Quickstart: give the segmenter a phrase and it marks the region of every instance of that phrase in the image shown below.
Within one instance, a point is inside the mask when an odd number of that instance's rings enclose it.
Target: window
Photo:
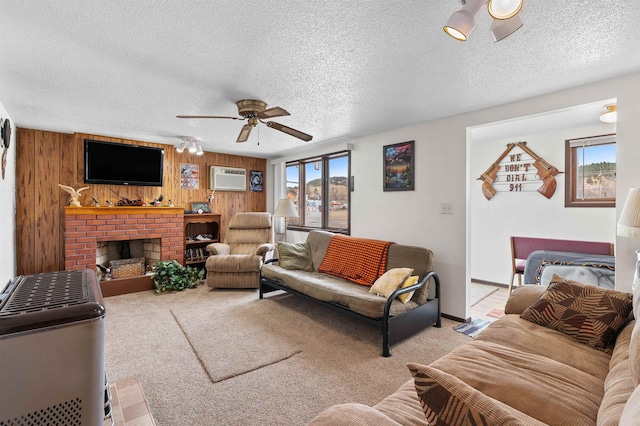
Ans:
[[[565,159],[566,164],[565,191],[565,207],[615,207],[616,187],[616,134],[569,140],[567,140]]]
[[[323,229],[339,233],[349,234],[350,230],[350,151],[345,151],[286,163],[286,184],[288,196],[294,203],[298,211],[299,218],[289,219],[287,223],[290,229],[310,230],[315,229]]]

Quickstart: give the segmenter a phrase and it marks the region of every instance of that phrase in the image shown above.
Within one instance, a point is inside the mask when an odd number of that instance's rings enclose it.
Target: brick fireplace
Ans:
[[[101,256],[98,246],[103,247],[105,242],[112,242],[136,240],[151,241],[159,241],[159,249],[155,248],[159,255],[150,255],[151,259],[158,257],[163,260],[175,260],[183,264],[184,224],[183,209],[171,207],[65,207],[65,270],[96,269],[97,258]],[[108,285],[126,287],[127,283],[121,281],[127,279],[118,279]],[[101,284],[105,297],[105,286]],[[146,278],[145,282],[150,284],[150,279]]]

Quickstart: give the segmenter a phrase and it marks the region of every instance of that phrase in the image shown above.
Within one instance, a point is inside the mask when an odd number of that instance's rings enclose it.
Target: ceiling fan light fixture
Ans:
[[[495,41],[496,42],[500,41],[509,36],[522,27],[523,23],[519,15],[516,15],[508,19],[504,20],[493,19],[491,25],[490,30]]]
[[[309,142],[313,136],[286,126],[277,124],[271,125],[267,122],[261,121],[273,117],[289,116],[289,112],[279,106],[268,108],[265,102],[257,100],[246,99],[236,102],[240,117],[225,116],[183,115],[177,115],[176,118],[191,119],[211,118],[219,119],[248,120],[242,128],[236,142],[246,142],[253,128],[258,126],[261,123],[280,131]],[[195,153],[197,150],[190,142],[183,138],[190,153]],[[483,5],[486,0],[468,0],[471,2],[478,2]],[[194,140],[199,143],[197,139],[189,138]]]
[[[236,142],[240,143],[245,142],[247,141],[253,127],[249,124],[245,124],[242,128],[240,132],[236,141]]]
[[[607,123],[613,123],[617,122],[617,108],[616,104],[610,104],[605,106],[606,111],[601,114],[599,118],[602,122]]]
[[[192,140],[187,143],[188,149],[189,152],[193,154],[194,153],[197,151],[196,143]]]
[[[204,152],[200,143],[197,143],[197,148],[195,154],[199,156],[203,155],[204,153]]]
[[[487,7],[489,13],[494,19],[501,20],[505,20],[514,17],[521,9],[523,4],[523,0],[488,0]]]
[[[177,146],[176,147],[176,151],[181,154],[182,153],[183,153],[186,146],[185,142],[183,141]]]

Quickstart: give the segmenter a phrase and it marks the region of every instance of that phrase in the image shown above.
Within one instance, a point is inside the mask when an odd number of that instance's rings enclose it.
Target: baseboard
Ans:
[[[491,285],[501,287],[508,288],[508,284],[500,283],[484,280],[477,279],[471,278],[471,282],[482,284]]]
[[[441,312],[441,317],[456,321],[461,322],[465,322],[465,319],[464,319],[450,315],[442,313]]]

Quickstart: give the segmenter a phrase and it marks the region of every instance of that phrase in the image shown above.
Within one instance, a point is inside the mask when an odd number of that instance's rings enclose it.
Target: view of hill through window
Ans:
[[[288,224],[317,228],[325,228],[343,230],[348,229],[349,207],[349,195],[348,156],[344,155],[331,158],[309,160],[287,165],[286,176],[288,197],[294,202],[301,217],[297,219],[290,219]],[[304,180],[304,193],[300,195],[300,179]],[[324,189],[323,184],[327,180],[329,188]],[[327,218],[322,217],[326,211]],[[299,173],[302,166],[303,173]]]

